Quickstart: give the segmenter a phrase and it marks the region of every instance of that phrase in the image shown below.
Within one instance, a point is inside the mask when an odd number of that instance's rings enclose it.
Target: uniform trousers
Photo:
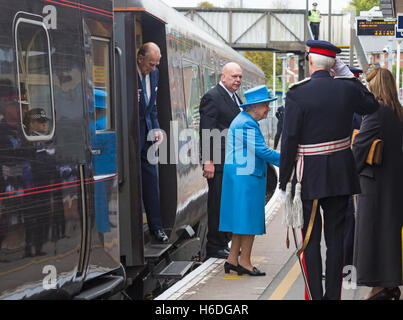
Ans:
[[[329,299],[334,300],[340,300],[341,294],[343,258],[344,225],[349,196],[337,196],[319,199],[318,206],[312,231],[308,244],[304,252],[304,260],[308,282],[313,300]],[[327,249],[326,252],[326,267],[325,294],[323,294],[322,279],[322,263],[320,243],[321,243],[322,223],[322,217],[319,210],[321,206],[323,210],[324,228],[324,235]],[[303,236],[305,237],[311,214],[313,200],[303,200],[303,211],[304,219]]]
[[[213,254],[219,250],[227,249],[230,238],[232,233],[219,231],[220,213],[221,196],[222,188],[223,172],[215,170],[213,178],[207,180],[209,189],[208,192],[208,201],[207,205],[208,217],[208,228],[206,250],[207,256]]]

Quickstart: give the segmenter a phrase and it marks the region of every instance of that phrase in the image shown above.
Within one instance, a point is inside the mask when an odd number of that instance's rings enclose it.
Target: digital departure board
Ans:
[[[357,35],[360,36],[395,36],[395,29],[396,21],[388,21],[380,20],[380,19],[368,21],[364,19],[358,19],[357,22]]]

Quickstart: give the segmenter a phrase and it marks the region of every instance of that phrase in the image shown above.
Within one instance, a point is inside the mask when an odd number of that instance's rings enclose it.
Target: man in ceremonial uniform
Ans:
[[[344,237],[344,266],[347,266],[343,273],[345,276],[349,274],[350,271],[348,266],[352,267],[353,263],[354,236],[355,226],[355,218],[354,211],[355,213],[354,202],[353,197],[350,197],[348,207],[346,211],[346,215]],[[362,116],[358,114],[354,113],[352,123],[352,134],[354,130],[359,130],[361,125],[362,120]],[[363,72],[361,69],[349,66],[348,67],[349,69],[358,80]]]
[[[282,139],[281,144],[280,175],[280,187],[285,208],[285,223],[289,226],[302,228],[304,244],[299,253],[303,252],[307,279],[312,299],[340,299],[341,293],[343,261],[343,238],[345,214],[350,195],[360,193],[359,182],[350,146],[351,125],[354,112],[362,115],[375,112],[379,106],[373,96],[336,56],[341,50],[327,41],[308,40],[307,44],[310,48],[308,56],[310,77],[290,87],[286,97]],[[322,285],[322,263],[320,246],[322,225],[322,219],[319,213],[319,206],[323,209],[325,239],[327,248],[326,255],[326,282],[324,295]],[[295,190],[295,195],[293,201],[291,190]],[[334,79],[330,73],[331,68],[335,74]]]

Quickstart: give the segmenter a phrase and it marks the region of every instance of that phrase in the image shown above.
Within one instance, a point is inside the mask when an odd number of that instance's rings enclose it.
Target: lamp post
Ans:
[[[331,42],[331,27],[332,11],[332,0],[329,0],[329,4],[328,21],[328,41]]]
[[[396,43],[397,41],[396,61],[396,83],[398,92],[399,94],[400,84],[400,54],[401,50],[400,43],[401,45],[401,40],[397,40]]]
[[[278,59],[282,60],[282,103],[284,103],[285,95],[285,87],[286,81],[285,77],[286,69],[286,64],[287,56],[284,54],[283,54],[279,56]]]
[[[394,72],[391,70],[393,70],[392,65],[393,67],[393,59],[392,44],[391,46],[392,40],[389,40],[388,43],[385,48],[388,55],[388,69],[390,72]]]

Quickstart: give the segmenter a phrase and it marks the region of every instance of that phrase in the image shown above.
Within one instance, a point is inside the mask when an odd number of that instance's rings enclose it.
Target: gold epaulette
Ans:
[[[334,79],[348,79],[350,80],[357,79],[354,75],[350,75],[352,76],[334,76]]]
[[[289,86],[289,89],[293,89],[292,88],[307,82],[312,79],[309,77],[307,78],[306,78]]]

